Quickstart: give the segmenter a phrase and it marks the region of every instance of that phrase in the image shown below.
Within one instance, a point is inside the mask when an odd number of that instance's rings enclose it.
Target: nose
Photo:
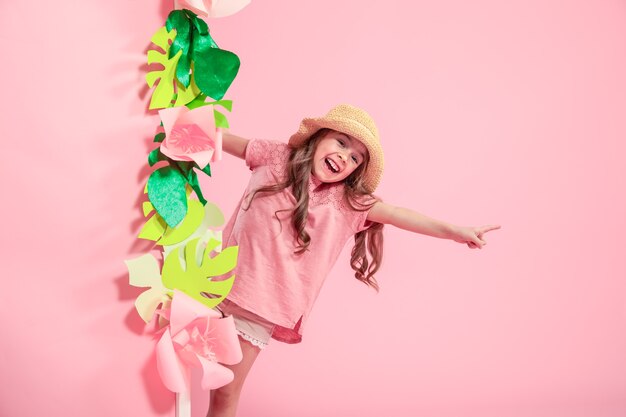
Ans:
[[[338,157],[344,162],[348,159],[347,158],[343,153],[338,153]]]

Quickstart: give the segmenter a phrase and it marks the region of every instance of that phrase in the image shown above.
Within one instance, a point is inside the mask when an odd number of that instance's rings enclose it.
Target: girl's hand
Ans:
[[[454,232],[452,239],[457,242],[467,244],[469,248],[473,249],[477,248],[482,249],[483,246],[487,244],[487,243],[483,237],[485,233],[490,231],[499,229],[502,226],[498,225],[486,225],[488,226],[474,227],[458,227]]]

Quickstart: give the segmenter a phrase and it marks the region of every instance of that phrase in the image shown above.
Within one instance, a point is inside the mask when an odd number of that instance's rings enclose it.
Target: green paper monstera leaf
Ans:
[[[151,109],[159,109],[184,105],[192,101],[200,92],[193,76],[190,77],[189,86],[185,87],[182,83],[176,80],[176,74],[180,58],[181,58],[183,51],[179,50],[174,56],[169,57],[169,52],[171,47],[170,43],[176,38],[176,30],[168,31],[165,27],[161,27],[154,35],[151,40],[154,45],[158,46],[161,50],[149,50],[147,54],[148,64],[160,64],[164,68],[150,71],[146,75],[146,80],[149,87],[157,86],[153,92],[149,107]]]
[[[162,270],[162,277],[163,283],[167,288],[180,290],[210,308],[217,306],[229,293],[234,281],[234,275],[224,280],[214,281],[209,278],[223,275],[234,269],[237,263],[238,247],[234,246],[228,247],[213,257],[209,255],[221,242],[211,239],[204,250],[200,262],[197,261],[197,249],[199,238],[188,241],[186,245],[170,252],[165,259]],[[183,251],[184,259],[184,266],[181,262],[179,251]]]

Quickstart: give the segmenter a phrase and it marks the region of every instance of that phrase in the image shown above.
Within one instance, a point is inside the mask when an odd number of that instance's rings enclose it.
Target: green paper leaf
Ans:
[[[170,107],[174,96],[174,76],[176,65],[180,56],[180,54],[168,59],[169,48],[170,48],[169,42],[173,40],[175,36],[175,31],[167,31],[166,27],[161,27],[151,39],[152,43],[161,48],[164,52],[153,50],[149,50],[147,54],[149,65],[156,63],[163,65],[163,69],[150,71],[146,74],[146,80],[150,88],[153,87],[158,79],[159,82],[153,93],[149,108],[153,109]]]
[[[186,105],[190,110],[211,104],[212,103],[206,102],[205,101],[207,97],[207,96],[201,93],[197,96],[190,102]]]
[[[158,143],[162,142],[165,138],[165,136],[166,136],[164,132],[161,132],[156,134],[153,141],[157,143]]]
[[[192,72],[190,76],[190,84],[188,88],[185,88],[180,82],[176,82],[177,93],[175,102],[173,107],[183,106],[192,101],[200,94],[201,94],[200,90],[196,84],[195,79]]]
[[[142,208],[144,216],[145,217],[147,217],[154,209],[153,205],[148,201],[142,203]]]
[[[212,48],[219,48],[215,42],[208,32],[208,30],[206,34],[202,34],[195,30],[194,29],[193,36],[192,47],[193,53],[193,57],[194,61],[198,61],[198,54],[208,50]]]
[[[208,163],[207,166],[201,170],[203,172],[210,177],[211,175],[210,165]]]
[[[169,166],[157,169],[150,175],[147,186],[149,199],[158,213],[170,227],[174,227],[180,223],[184,218],[187,212],[186,181],[185,177],[177,170]]]
[[[192,169],[187,173],[187,178],[188,182],[193,189],[201,203],[204,205],[208,202],[207,201],[204,197],[200,186],[198,180],[196,172]]]
[[[157,162],[167,160],[169,159],[163,154],[161,153],[160,148],[156,148],[152,151],[149,153],[148,158],[149,166],[154,166]]]
[[[172,57],[169,57],[170,46],[170,42],[174,40],[176,36],[176,30],[167,31],[166,27],[161,27],[154,35],[151,40],[153,44],[159,47],[163,51],[155,50],[149,50],[147,54],[149,65],[154,64],[160,64],[164,68],[150,71],[146,75],[146,81],[149,87],[156,85],[150,102],[149,109],[159,109],[184,105],[193,100],[200,92],[192,76],[188,88],[175,79],[177,65],[182,53],[181,51]]]
[[[232,112],[232,108],[233,102],[232,100],[219,100],[211,102],[210,102],[207,104],[219,105],[223,107],[230,112]]]
[[[175,161],[176,166],[182,174],[186,180],[189,176],[189,171],[191,171],[193,167],[194,163],[195,162],[181,161]]]
[[[188,204],[188,208],[186,216],[180,224],[174,228],[168,227],[166,229],[162,235],[162,239],[158,240],[157,244],[163,246],[176,244],[183,241],[194,233],[201,224],[204,217],[204,208],[202,203],[194,199],[188,199],[187,204]]]
[[[162,217],[155,213],[156,214],[148,219],[142,228],[138,236],[138,238],[155,241],[159,240],[165,231],[167,226]]]
[[[193,168],[198,167],[195,162],[175,161],[177,167],[189,185],[191,186],[199,200],[204,205],[208,202],[204,197],[200,186],[198,180],[197,175]]]
[[[175,30],[176,34],[169,51],[169,59],[175,56],[180,52],[181,55],[176,68],[176,78],[187,88],[190,83],[191,53],[190,49],[192,38],[192,29],[190,20],[187,14],[182,10],[173,10],[168,16],[166,22],[166,27],[168,31]]]
[[[216,127],[227,128],[229,128],[229,125],[226,116],[220,112],[216,110],[214,110],[214,114],[215,124]]]
[[[195,27],[195,29],[200,35],[204,35],[205,36],[209,34],[208,26],[206,22],[202,19],[200,18],[194,13],[188,10],[186,11],[190,12],[188,14]]]
[[[237,55],[232,52],[215,48],[202,51],[196,51],[194,57],[195,61],[194,65],[195,69],[194,73],[197,85],[202,92],[208,96],[216,100],[222,99],[238,72],[240,65],[240,61]]]
[[[219,241],[211,239],[204,250],[200,262],[196,261],[199,238],[190,241],[183,247],[178,248],[170,253],[165,259],[162,271],[163,284],[170,289],[178,289],[210,308],[217,306],[228,294],[232,288],[234,280],[234,275],[224,280],[214,281],[207,278],[223,275],[234,269],[237,263],[238,247],[234,246],[226,248],[222,252],[211,258],[210,253],[219,245]],[[180,257],[181,253],[184,257],[184,266],[181,262]]]

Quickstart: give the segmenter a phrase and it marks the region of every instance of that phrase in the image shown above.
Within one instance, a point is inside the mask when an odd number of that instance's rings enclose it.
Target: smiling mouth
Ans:
[[[335,162],[328,158],[325,158],[325,163],[329,170],[334,173],[338,173],[339,172],[339,168]]]

